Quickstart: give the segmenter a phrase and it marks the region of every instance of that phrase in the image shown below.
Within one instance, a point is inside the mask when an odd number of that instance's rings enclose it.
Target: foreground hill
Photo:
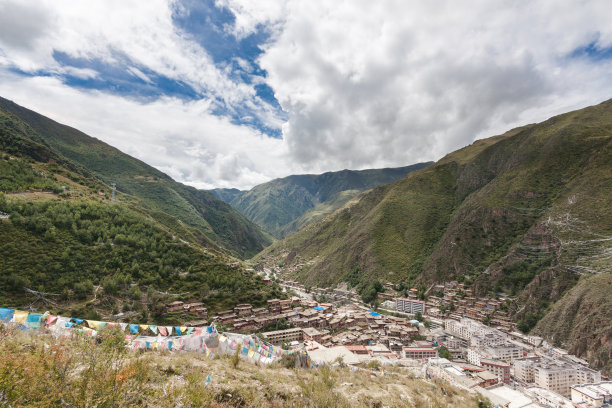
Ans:
[[[282,265],[307,284],[330,285],[346,281],[360,289],[373,279],[410,284],[425,284],[454,279],[468,283],[478,292],[503,291],[517,295],[519,302],[512,311],[516,319],[524,319],[528,330],[583,276],[599,275],[610,277],[612,265],[612,100],[599,105],[557,116],[541,123],[512,130],[503,135],[478,141],[445,157],[434,165],[413,173],[394,183],[377,188],[365,194],[358,200],[266,249],[257,259],[265,264]],[[612,356],[609,332],[612,322],[602,318],[603,328],[595,309],[582,328],[593,336],[583,355],[605,354],[609,360]],[[541,332],[549,334],[560,328],[562,322],[549,317]],[[555,342],[572,348],[580,341],[577,336],[559,336]],[[581,298],[587,298],[597,285],[580,285]],[[611,295],[601,299],[608,311],[612,306]],[[603,351],[595,350],[603,344]]]
[[[118,315],[125,320],[183,323],[180,319],[190,316],[167,317],[164,306],[176,299],[202,301],[211,311],[225,309],[237,303],[246,302],[263,305],[267,299],[281,295],[278,286],[265,284],[261,278],[240,267],[234,258],[228,256],[196,229],[163,212],[143,207],[139,198],[121,192],[112,204],[110,187],[93,173],[69,159],[46,143],[46,139],[14,115],[0,110],[0,305],[12,307],[39,307],[59,313],[73,314],[94,319]]]
[[[192,408],[203,407],[226,408],[296,407],[309,408],[401,407],[405,406],[471,408],[492,406],[489,401],[446,383],[436,383],[415,377],[413,370],[385,367],[383,376],[381,370],[362,368],[358,371],[345,367],[313,369],[296,368],[290,357],[283,359],[280,364],[260,365],[238,360],[235,365],[231,356],[217,355],[212,359],[198,352],[140,352],[129,350],[124,346],[124,333],[116,334],[105,326],[95,338],[84,336],[67,336],[62,338],[29,332],[13,333],[2,330],[0,373],[2,380],[2,402],[9,407],[50,407],[65,406],[88,407],[179,407]]]
[[[426,167],[432,163],[420,163],[414,165],[398,168],[373,169],[357,171],[346,170],[335,172],[329,172],[319,175],[294,175],[274,180],[257,186],[247,191],[242,191],[235,189],[217,189],[210,191],[221,199],[229,203],[261,227],[275,236],[281,238],[296,231],[305,225],[318,220],[336,210],[361,193],[369,189],[398,180],[413,171]]]
[[[248,258],[261,250],[271,242],[271,237],[229,205],[215,197],[209,192],[193,188],[174,181],[167,175],[111,146],[70,127],[63,125],[0,97],[0,110],[13,115],[31,127],[41,141],[68,159],[86,169],[107,184],[116,183],[118,191],[126,193],[137,200],[139,204],[146,208],[164,213],[177,219],[196,230],[201,244],[209,246],[217,246],[241,258]]]

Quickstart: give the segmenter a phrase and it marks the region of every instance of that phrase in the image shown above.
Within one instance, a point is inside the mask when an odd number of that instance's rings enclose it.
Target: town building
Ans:
[[[424,301],[414,299],[404,298],[396,298],[396,310],[402,312],[410,314],[415,314],[418,312],[425,315],[425,310],[426,306]]]
[[[403,347],[402,357],[411,359],[419,361],[426,361],[430,358],[435,358],[437,355],[437,350],[432,347]]]
[[[501,382],[506,383],[510,383],[510,364],[502,361],[482,358],[484,359],[480,359],[480,366],[497,376]]]
[[[292,329],[281,330],[266,332],[262,333],[263,337],[269,342],[275,345],[280,345],[294,341],[303,341],[303,337],[304,333],[301,328],[290,328]]]
[[[575,404],[581,404],[575,406],[582,408],[597,408],[601,407],[612,406],[612,381],[605,381],[607,382],[588,383],[575,385],[571,386],[571,401]]]
[[[534,385],[557,393],[565,397],[570,397],[571,393],[571,386],[578,384],[589,383],[596,383],[601,381],[601,373],[592,369],[580,365],[574,364],[564,360],[541,357],[530,357],[514,360],[514,374],[517,379],[525,383],[530,383]]]

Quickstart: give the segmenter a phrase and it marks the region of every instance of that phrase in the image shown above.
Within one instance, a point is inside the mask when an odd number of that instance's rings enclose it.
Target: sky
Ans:
[[[439,158],[478,139],[612,98],[612,9],[608,0],[419,1],[229,0],[0,0],[0,95],[108,143],[169,174],[174,179],[199,188],[231,187],[246,189],[279,176],[340,170],[403,166]]]

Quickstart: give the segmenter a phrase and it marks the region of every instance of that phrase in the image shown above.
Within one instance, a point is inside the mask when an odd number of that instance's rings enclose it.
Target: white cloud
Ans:
[[[539,0],[504,3],[485,1],[373,1],[215,0],[236,14],[235,25],[224,29],[243,39],[263,25],[273,34],[258,62],[269,74],[265,80],[290,118],[284,125],[274,109],[257,98],[253,86],[263,81],[259,77],[250,85],[232,79],[227,66],[215,66],[206,50],[172,24],[172,13],[182,6],[173,0],[127,1],[111,0],[58,2],[45,0],[25,4],[14,0],[0,0],[0,66],[5,68],[0,81],[1,95],[83,130],[159,168],[179,180],[201,187],[223,186],[248,187],[271,178],[301,172],[404,165],[437,158],[478,138],[496,134],[518,125],[543,120],[552,115],[602,101],[612,96],[612,61],[570,57],[573,50],[592,43],[600,50],[612,46],[612,9],[606,0],[581,1]],[[52,56],[56,50],[73,57],[111,61],[129,55],[131,72],[146,82],[149,70],[220,97],[229,109],[255,115],[269,127],[283,127],[283,140],[271,139],[248,127],[231,124],[228,119],[212,115],[214,99],[188,102],[167,98],[147,102],[135,101],[104,93],[75,90],[52,78],[24,78],[7,73],[8,66],[31,72],[43,69],[60,74],[69,68],[59,66]],[[29,16],[24,22],[1,25],[19,13]],[[102,74],[89,69],[75,73],[87,78]],[[250,62],[237,59],[237,63],[248,69]]]
[[[139,102],[96,91],[87,92],[71,88],[52,77],[39,77],[29,78],[8,74],[0,75],[0,95],[7,96],[15,102],[89,134],[165,172],[175,179],[200,188],[229,187],[246,188],[292,172],[299,172],[304,170],[289,163],[285,141],[256,133],[249,128],[232,124],[225,118],[210,114],[211,105],[206,101],[185,102],[174,98],[162,98],[152,102]]]
[[[407,164],[424,159],[435,159],[478,138],[502,132],[513,126],[545,119],[551,115],[598,102],[612,96],[612,65],[609,61],[589,62],[567,57],[576,48],[594,42],[601,48],[612,46],[612,9],[607,1],[584,1],[578,6],[572,1],[523,1],[508,3],[474,1],[454,2],[356,1],[340,2],[288,0],[275,9],[245,0],[226,0],[232,10],[239,15],[236,31],[245,35],[260,24],[274,23],[283,27],[258,61],[269,74],[268,81],[289,117],[284,134],[293,158],[304,165],[321,170]]]

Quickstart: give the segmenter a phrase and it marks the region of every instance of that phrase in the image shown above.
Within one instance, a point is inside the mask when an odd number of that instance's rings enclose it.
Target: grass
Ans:
[[[388,368],[384,377],[367,370],[353,371],[348,368],[288,369],[276,364],[265,366],[246,363],[233,367],[230,356],[220,356],[210,359],[201,354],[182,352],[171,354],[167,352],[134,352],[123,347],[123,335],[104,328],[97,339],[75,335],[59,339],[44,334],[9,330],[6,326],[0,326],[0,352],[4,357],[0,361],[0,402],[13,407],[53,407],[57,406],[102,407],[124,407],[131,406],[154,407],[318,407],[444,407],[451,406],[459,408],[478,407],[476,399],[468,393],[444,384],[435,384],[418,378],[401,368]],[[209,374],[212,381],[207,387],[204,382]]]

